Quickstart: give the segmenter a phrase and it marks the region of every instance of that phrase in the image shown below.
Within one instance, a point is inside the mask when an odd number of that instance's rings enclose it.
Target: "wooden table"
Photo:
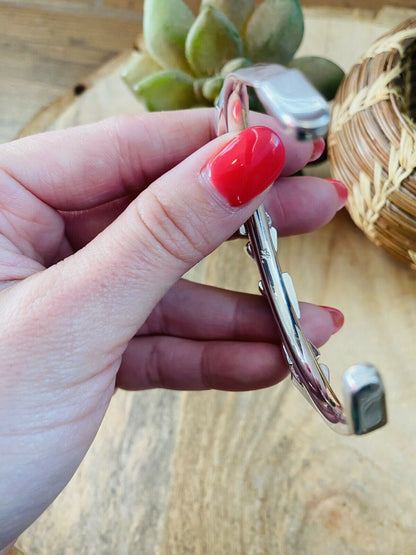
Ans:
[[[37,111],[46,106],[87,77],[92,72],[119,52],[131,46],[140,29],[143,0],[27,0],[23,1],[0,0],[0,142],[13,139],[22,127]],[[303,0],[303,5],[316,5],[364,7],[375,10],[385,3],[380,0]],[[390,5],[414,7],[414,0],[388,0]],[[199,5],[199,0],[189,0],[193,7]]]
[[[346,314],[346,326],[323,350],[323,359],[331,366],[334,386],[338,389],[342,369],[364,357],[379,365],[386,383],[390,420],[387,427],[363,438],[343,438],[330,431],[287,381],[272,389],[249,393],[181,393],[162,391],[116,394],[94,444],[73,480],[53,505],[17,542],[24,553],[173,554],[326,554],[415,553],[416,538],[416,484],[414,466],[416,455],[416,374],[413,363],[416,328],[416,273],[403,267],[368,242],[344,212],[322,230],[308,236],[285,239],[280,246],[284,268],[291,272],[300,297],[321,304],[339,306]],[[11,139],[36,111],[79,82],[119,51],[129,47],[137,33],[141,7],[128,0],[25,2],[24,7],[0,0],[0,21],[3,26],[2,39],[0,140]],[[351,21],[352,11],[334,12],[307,10],[307,36],[303,49],[318,54],[336,53],[345,68],[362,53],[362,40],[370,42],[405,12],[387,11],[374,24],[364,12]],[[91,80],[92,88],[71,106],[57,104],[61,116],[54,118],[52,127],[61,127],[106,115],[109,105],[95,102],[97,97],[105,100],[108,89],[119,92],[111,111],[141,111],[116,78],[119,62]],[[192,272],[192,279],[255,293],[258,273],[238,244],[225,245]],[[361,1],[327,3],[360,7]],[[45,127],[43,119],[36,119],[33,129]],[[367,2],[374,11],[382,2]]]

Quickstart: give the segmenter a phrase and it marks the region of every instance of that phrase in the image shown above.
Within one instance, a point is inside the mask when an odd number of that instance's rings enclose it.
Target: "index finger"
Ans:
[[[215,114],[213,108],[151,113],[138,116],[116,116],[96,123],[24,138],[0,146],[0,167],[19,183],[48,205],[60,210],[84,210],[141,191],[157,178],[215,137]],[[298,143],[282,135],[287,153],[284,174],[292,173],[302,168],[312,156],[313,143]],[[279,132],[277,122],[269,116],[261,114],[253,114],[249,125],[265,125]]]

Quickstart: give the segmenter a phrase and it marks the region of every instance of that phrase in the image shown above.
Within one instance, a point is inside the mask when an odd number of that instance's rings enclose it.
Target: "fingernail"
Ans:
[[[337,180],[332,179],[328,179],[328,180],[335,188],[337,192],[338,196],[340,200],[340,209],[344,206],[348,199],[348,188],[341,182]]]
[[[243,129],[244,127],[244,112],[241,100],[238,96],[230,105],[231,107],[231,117],[235,125],[239,126],[239,130]]]
[[[258,126],[246,129],[241,132],[207,162],[201,172],[214,186],[233,208],[242,205],[250,201],[270,186],[280,174],[283,168],[285,160],[285,151],[282,142],[276,133],[265,127]]]
[[[322,306],[320,307],[324,309],[325,309],[331,316],[333,323],[334,326],[337,332],[343,325],[344,323],[344,316],[342,312],[332,307]]]
[[[325,140],[322,138],[318,138],[313,141],[313,150],[309,162],[313,162],[317,160],[321,157],[325,150],[326,144]]]

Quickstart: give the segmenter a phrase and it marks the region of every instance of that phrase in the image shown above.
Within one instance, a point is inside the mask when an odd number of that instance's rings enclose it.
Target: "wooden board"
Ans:
[[[46,107],[121,51],[131,47],[141,27],[143,0],[23,0],[18,1],[0,0],[0,143],[14,139],[19,130],[42,108]],[[302,0],[302,6],[323,5],[335,7],[362,8],[376,11],[384,5],[383,0]],[[411,7],[415,5],[415,0],[389,0],[389,4]],[[201,0],[185,0],[196,14]]]
[[[29,0],[21,1],[0,0],[0,142],[12,140],[23,125],[42,107],[47,106],[79,81],[123,50],[131,47],[139,30],[142,2],[131,0],[137,8],[133,11],[121,6],[121,0],[111,0],[99,2],[92,0]]]
[[[280,240],[281,263],[292,275],[300,298],[321,304],[339,306],[347,316],[344,329],[321,350],[331,369],[334,386],[338,391],[341,372],[353,362],[369,360],[378,365],[385,380],[389,413],[389,426],[365,437],[342,437],[332,433],[287,380],[273,389],[239,394],[217,392],[189,393],[158,391],[135,393],[117,392],[95,442],[71,483],[44,515],[17,542],[25,553],[191,554],[327,554],[414,553],[416,542],[416,402],[415,342],[416,332],[416,273],[402,266],[372,245],[342,211],[327,227],[313,234]],[[384,9],[375,20],[365,13],[306,9],[306,35],[301,52],[329,55],[347,70],[375,38],[410,13]],[[25,133],[89,122],[117,112],[137,113],[142,109],[120,82],[119,73],[124,60],[119,59],[89,80],[87,91],[75,99],[70,96],[39,116],[25,129]],[[192,279],[236,289],[255,292],[258,278],[254,264],[242,253],[242,244],[235,242],[222,247],[192,271]]]

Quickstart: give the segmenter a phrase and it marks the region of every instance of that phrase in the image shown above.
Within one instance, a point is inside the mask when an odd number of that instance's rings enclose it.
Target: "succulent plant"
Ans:
[[[304,24],[302,9],[298,0],[265,0],[261,2],[253,0],[201,0],[199,13],[196,17],[184,0],[144,0],[143,29],[144,48],[140,51],[134,51],[123,73],[123,79],[150,111],[180,109],[212,104],[218,96],[225,76],[232,71],[256,63],[275,63],[300,69],[322,94],[329,100],[333,98],[344,74],[336,64],[324,58],[312,56],[300,58],[294,56],[303,38]]]

